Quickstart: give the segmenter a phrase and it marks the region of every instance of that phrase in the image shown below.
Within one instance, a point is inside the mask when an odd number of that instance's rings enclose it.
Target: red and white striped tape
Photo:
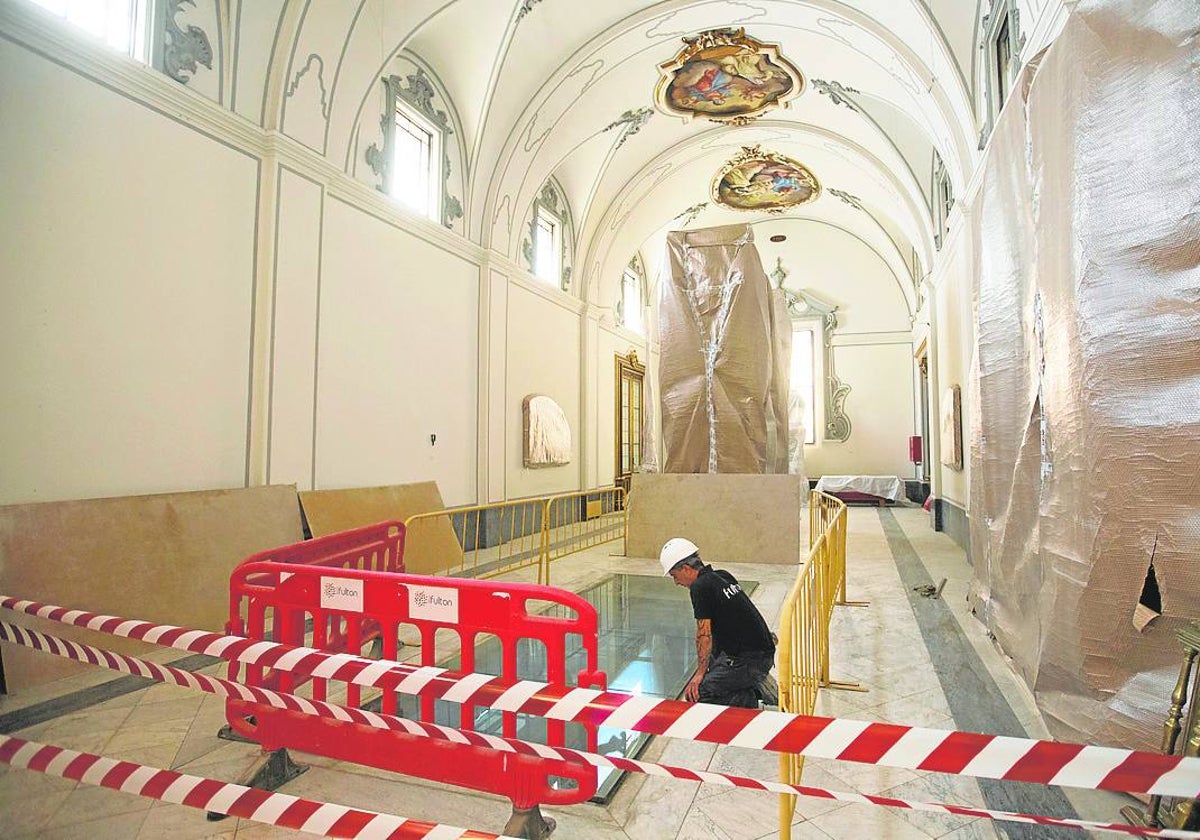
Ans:
[[[0,639],[30,648],[117,671],[204,691],[215,695],[268,704],[276,708],[307,713],[367,726],[505,751],[659,776],[792,795],[796,794],[847,802],[1023,823],[1112,832],[1149,837],[1200,838],[1200,832],[1152,828],[1072,818],[1062,818],[993,810],[953,804],[924,802],[833,791],[809,786],[788,784],[617,757],[606,756],[450,728],[276,692],[166,666],[63,639],[0,621]]]
[[[422,821],[316,801],[114,759],[0,734],[0,761],[10,765],[175,804],[226,814],[253,821],[328,837],[401,840],[515,840],[506,836]]]
[[[1193,798],[1200,797],[1200,759],[1112,748],[729,707],[562,686],[524,680],[512,683],[484,674],[456,674],[440,668],[411,666],[354,656],[101,615],[2,596],[0,607],[79,627],[273,669],[310,674],[315,677],[565,721],[806,756],[968,776],[1054,785]]]

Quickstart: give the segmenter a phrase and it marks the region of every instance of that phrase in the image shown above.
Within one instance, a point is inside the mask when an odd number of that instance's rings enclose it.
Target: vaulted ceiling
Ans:
[[[570,202],[576,230],[576,276],[584,280],[578,292],[591,301],[604,301],[632,254],[658,241],[669,229],[752,220],[752,215],[712,203],[709,186],[722,165],[745,146],[756,144],[799,161],[813,172],[824,189],[818,199],[786,214],[842,228],[885,259],[912,305],[918,282],[930,269],[935,246],[931,191],[934,154],[940,155],[955,191],[960,193],[976,162],[976,45],[980,14],[979,0],[475,0],[345,0],[286,6],[294,55],[340,56],[327,93],[324,152],[332,161],[346,167],[356,151],[356,131],[376,101],[379,79],[395,56],[410,55],[435,74],[456,120],[466,171],[466,234],[485,246],[516,258],[529,208],[547,178],[557,179]],[[744,126],[677,117],[654,108],[658,66],[678,54],[685,36],[723,27],[743,27],[752,38],[779,46],[780,54],[798,68],[807,82],[800,97]]]

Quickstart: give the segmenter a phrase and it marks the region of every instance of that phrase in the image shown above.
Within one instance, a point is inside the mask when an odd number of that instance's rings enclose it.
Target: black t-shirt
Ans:
[[[713,653],[721,652],[733,656],[749,651],[773,653],[775,647],[764,619],[737,582],[736,578],[724,570],[715,570],[706,565],[689,589],[694,616],[698,620],[708,619],[712,622],[713,638]]]

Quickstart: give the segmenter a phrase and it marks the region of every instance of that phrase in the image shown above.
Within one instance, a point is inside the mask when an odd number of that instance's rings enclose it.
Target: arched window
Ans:
[[[573,232],[569,207],[562,188],[551,178],[543,186],[533,203],[526,226],[527,234],[522,243],[522,253],[529,269],[537,278],[564,291],[569,291],[572,271]]]
[[[383,132],[382,151],[377,143],[371,143],[365,151],[365,160],[379,179],[378,188],[416,213],[451,229],[463,215],[462,203],[451,192],[451,155],[455,151],[450,115],[437,105],[446,102],[435,79],[410,57],[402,55],[395,64],[398,72],[384,78],[385,108],[380,124]]]
[[[645,335],[645,326],[643,320],[643,309],[645,302],[645,276],[639,255],[635,254],[623,272],[619,292],[617,307],[617,318],[618,324],[641,335]]]

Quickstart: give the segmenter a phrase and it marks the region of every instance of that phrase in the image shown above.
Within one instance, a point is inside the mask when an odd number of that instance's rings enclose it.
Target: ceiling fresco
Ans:
[[[709,30],[683,39],[685,46],[673,59],[658,66],[661,76],[655,91],[655,103],[666,113],[686,118],[701,117],[720,122],[742,125],[775,107],[784,107],[803,91],[804,81],[800,71],[789,61],[780,55],[778,46],[762,42],[746,35],[744,28]]]
[[[778,213],[815,201],[820,192],[820,185],[811,171],[799,162],[779,153],[763,150],[758,145],[745,147],[721,169],[713,180],[711,190],[713,200],[732,209]]]

